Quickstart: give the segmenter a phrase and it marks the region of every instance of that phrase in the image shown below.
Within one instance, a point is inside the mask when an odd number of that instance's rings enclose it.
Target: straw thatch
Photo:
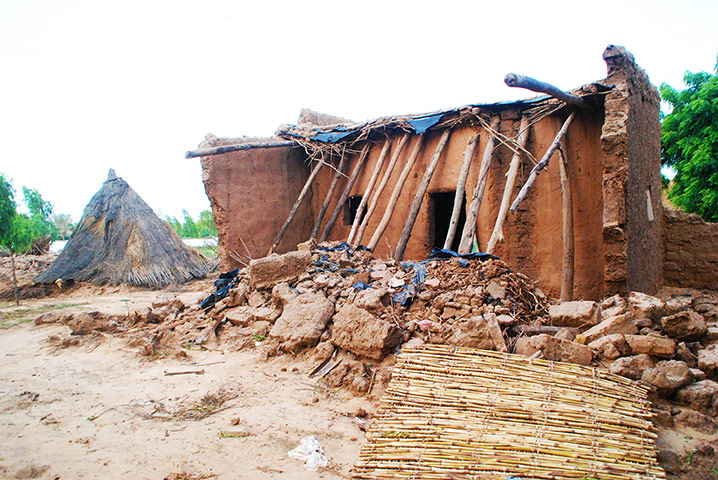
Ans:
[[[99,285],[109,284],[116,285],[123,283],[134,286],[159,287],[204,277],[208,270],[207,264],[197,251],[186,246],[168,224],[155,215],[153,211],[125,181],[115,175],[114,170],[110,170],[108,177],[101,188],[93,197],[83,212],[83,216],[75,232],[56,261],[33,280],[38,283],[52,283],[59,279],[89,282]]]
[[[438,345],[426,345],[404,350],[399,357],[375,422],[370,429],[353,473],[355,479],[504,479],[511,477],[526,479],[591,479],[614,480],[665,479],[665,474],[656,461],[655,434],[646,388],[632,381],[589,367],[532,359],[516,355]]]

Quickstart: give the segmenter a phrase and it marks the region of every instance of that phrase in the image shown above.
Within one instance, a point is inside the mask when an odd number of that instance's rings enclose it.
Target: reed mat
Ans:
[[[441,345],[424,345],[403,350],[398,357],[389,386],[381,402],[377,417],[367,433],[367,440],[351,473],[355,479],[470,479],[505,480],[512,477],[523,479],[635,480],[665,479],[665,474],[656,461],[656,433],[651,420],[653,416],[645,387],[633,381],[594,368],[487,351]]]

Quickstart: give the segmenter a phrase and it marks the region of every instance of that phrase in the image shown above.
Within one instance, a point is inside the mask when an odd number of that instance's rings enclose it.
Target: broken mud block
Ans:
[[[668,316],[672,315],[688,310],[692,308],[692,297],[688,296],[678,296],[665,300],[665,310],[664,315]]]
[[[591,342],[589,345],[596,353],[599,357],[611,360],[615,359],[619,357],[626,356],[631,354],[631,348],[623,334],[609,334]]]
[[[526,337],[521,337],[517,340],[515,348],[515,353],[530,357],[536,355],[540,352],[540,358],[547,360],[566,362],[582,365],[588,365],[592,362],[593,353],[591,349],[587,346],[573,342],[556,338],[546,334],[541,334],[536,336]]]
[[[601,308],[601,315],[602,319],[607,319],[619,315],[624,314],[627,310],[628,305],[625,299],[617,294],[607,298],[602,301],[600,306]]]
[[[261,288],[269,288],[280,282],[290,282],[294,281],[304,272],[306,268],[311,262],[312,256],[310,252],[306,251],[293,251],[282,255],[272,255],[263,258],[251,260],[249,264],[249,278],[251,287],[256,289]]]
[[[718,345],[713,344],[706,348],[699,351],[697,363],[699,369],[703,371],[709,376],[718,375]]]
[[[72,335],[86,335],[95,332],[113,333],[118,331],[118,324],[117,320],[114,316],[105,314],[97,311],[91,312],[84,312],[72,315],[65,323],[71,330]]]
[[[665,304],[661,299],[639,292],[631,292],[628,299],[629,306],[629,310],[636,319],[647,318],[657,322],[665,313]]]
[[[508,350],[499,324],[494,314],[488,314],[480,316],[476,316],[454,324],[454,335],[446,342],[450,344],[465,347],[493,350],[501,352],[508,352]]]
[[[661,323],[663,331],[666,335],[679,340],[685,340],[690,341],[700,339],[706,333],[707,329],[706,323],[704,317],[695,311],[689,310],[665,317],[661,318]]]
[[[357,355],[378,360],[382,358],[396,347],[401,339],[401,332],[396,326],[377,317],[365,310],[350,304],[345,304],[334,317],[334,323],[332,329],[332,342],[337,346]]]
[[[648,355],[642,354],[619,358],[609,365],[609,370],[611,373],[635,380],[640,380],[646,370],[655,366],[655,361]]]
[[[382,313],[391,300],[391,298],[388,290],[379,286],[378,288],[368,288],[358,292],[353,304],[358,307],[363,309],[373,314],[378,315]]]
[[[610,334],[627,334],[632,335],[638,333],[638,330],[629,314],[621,314],[604,320],[600,323],[592,327],[582,334],[578,334],[576,341],[579,343],[589,344],[595,340]]]
[[[667,358],[671,358],[675,355],[676,349],[676,343],[671,338],[655,335],[624,335],[631,348],[632,354],[645,354]]]
[[[688,427],[709,435],[714,434],[718,431],[718,423],[712,418],[691,408],[682,409],[673,417],[674,423],[686,427]]]
[[[243,327],[253,322],[260,321],[264,321],[271,324],[275,322],[281,314],[281,310],[269,307],[258,307],[242,306],[230,309],[225,312],[225,315],[228,321],[233,325]]]
[[[698,363],[697,361],[697,357],[690,349],[685,342],[682,342],[677,345],[676,354],[677,358],[686,362],[690,368],[696,368]]]
[[[549,314],[552,326],[573,327],[577,327],[592,326],[598,324],[600,315],[600,310],[597,303],[592,301],[572,301],[568,302],[563,302],[559,304],[549,306]]]
[[[249,291],[248,285],[241,283],[228,291],[228,297],[226,301],[228,308],[245,305],[247,302],[247,298]]]
[[[659,361],[656,365],[645,370],[641,376],[641,380],[654,386],[662,397],[668,397],[676,390],[686,385],[694,379],[686,362],[675,360]]]
[[[710,416],[714,416],[718,414],[718,382],[710,380],[702,380],[684,387],[678,390],[675,395],[676,400],[680,403],[689,406],[693,409]]]
[[[295,351],[299,349],[316,345],[334,313],[334,305],[321,294],[305,293],[291,300],[284,308],[282,313],[270,331],[270,336],[277,339],[281,344],[282,349],[289,351]]]

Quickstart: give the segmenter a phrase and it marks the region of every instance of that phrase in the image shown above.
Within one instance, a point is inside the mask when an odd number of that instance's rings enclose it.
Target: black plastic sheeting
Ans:
[[[216,303],[227,296],[231,288],[235,286],[238,280],[237,277],[240,269],[235,269],[228,272],[220,273],[219,279],[214,282],[215,287],[217,290],[204,299],[200,304],[200,308],[204,309],[207,311],[211,309]]]

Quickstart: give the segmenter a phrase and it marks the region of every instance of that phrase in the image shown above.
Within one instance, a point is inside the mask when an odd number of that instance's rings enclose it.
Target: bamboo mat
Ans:
[[[392,378],[352,473],[354,479],[505,479],[513,477],[523,479],[635,480],[665,479],[665,474],[656,461],[655,434],[646,388],[630,380],[592,368],[488,351],[439,345],[403,349],[397,360]]]

